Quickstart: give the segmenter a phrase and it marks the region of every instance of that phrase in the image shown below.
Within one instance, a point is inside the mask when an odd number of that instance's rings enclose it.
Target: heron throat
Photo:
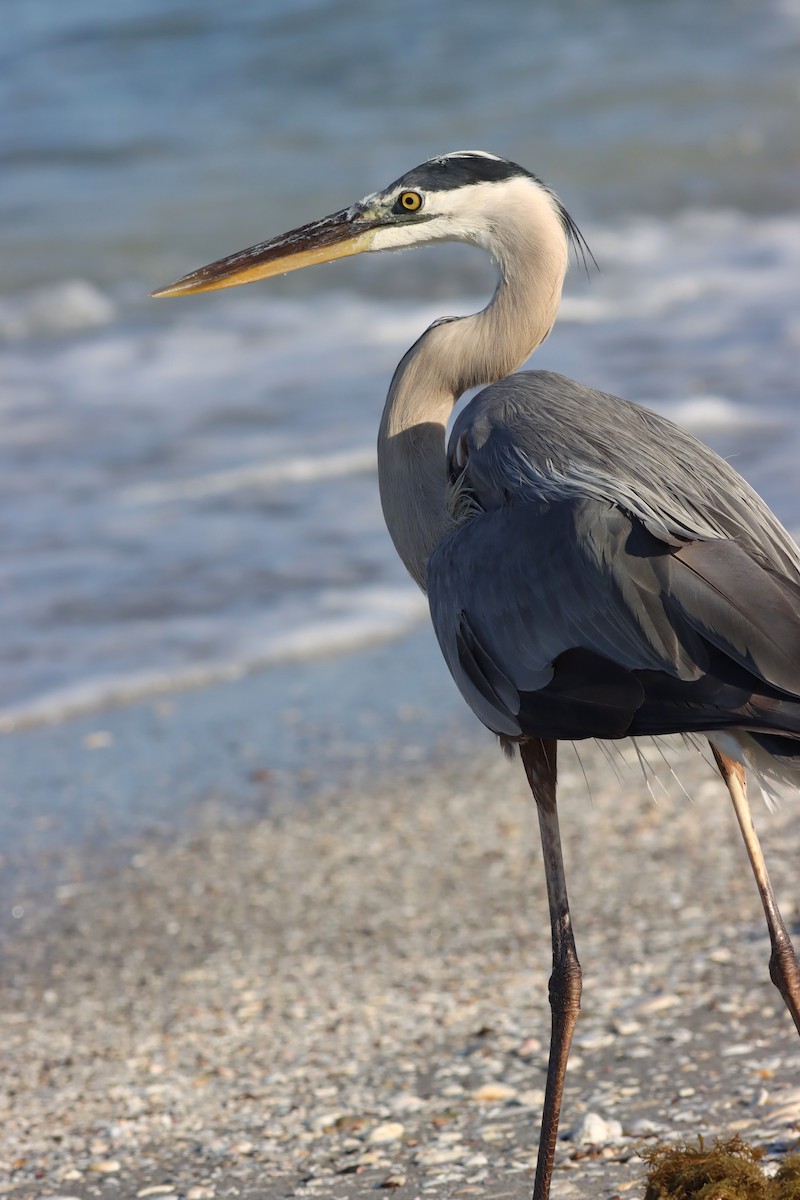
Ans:
[[[455,525],[447,509],[448,484],[445,427],[456,401],[467,390],[492,383],[516,371],[549,334],[557,315],[567,263],[568,245],[562,229],[557,225],[549,238],[541,238],[539,230],[523,232],[528,235],[513,237],[514,225],[505,226],[503,243],[487,245],[500,265],[500,280],[490,304],[477,314],[435,322],[407,352],[396,369],[388,394],[378,435],[378,466],[381,501],[385,520],[398,553],[415,582],[424,590],[427,559],[436,545]]]

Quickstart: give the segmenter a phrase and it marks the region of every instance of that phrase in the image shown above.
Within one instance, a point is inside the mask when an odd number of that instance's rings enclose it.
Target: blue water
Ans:
[[[588,279],[577,269],[568,284],[561,322],[537,362],[663,409],[733,458],[791,526],[800,526],[798,387],[800,348],[799,6],[796,0],[555,3],[408,0],[386,7],[355,0],[220,4],[215,0],[26,1],[5,11],[0,57],[0,499],[0,726],[4,729],[243,674],[279,662],[345,651],[400,633],[426,617],[424,603],[406,579],[385,533],[377,499],[373,445],[382,400],[396,359],[435,315],[482,305],[493,286],[491,267],[466,247],[352,261],[227,294],[155,304],[147,292],[208,260],[351,202],[434,153],[473,146],[507,155],[535,170],[558,191],[584,231],[602,269]]]
[[[612,220],[634,211],[669,215],[691,204],[752,212],[795,211],[799,176],[797,64],[800,17],[796,1],[696,0],[532,3],[527,0],[496,0],[491,4],[420,0],[378,7],[363,0],[243,0],[231,6],[212,0],[119,0],[103,7],[94,0],[28,0],[5,11],[0,65],[3,291],[78,275],[104,287],[141,286],[222,248],[234,248],[292,223],[298,212],[327,212],[434,153],[463,146],[483,146],[532,166],[562,192],[583,221]]]

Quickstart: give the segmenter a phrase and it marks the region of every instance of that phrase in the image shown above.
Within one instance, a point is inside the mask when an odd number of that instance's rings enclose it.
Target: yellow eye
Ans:
[[[404,191],[399,198],[399,203],[403,210],[411,212],[417,211],[422,207],[423,199],[419,193],[414,191]]]

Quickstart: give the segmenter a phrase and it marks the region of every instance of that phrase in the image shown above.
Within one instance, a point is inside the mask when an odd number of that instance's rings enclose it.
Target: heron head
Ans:
[[[392,184],[331,215],[211,263],[152,293],[156,297],[180,295],[231,287],[359,253],[402,249],[444,241],[462,241],[481,246],[504,262],[518,237],[537,237],[551,240],[554,254],[563,252],[565,265],[570,240],[582,245],[578,229],[556,197],[537,177],[511,161],[480,151],[460,151],[434,158],[410,170]]]

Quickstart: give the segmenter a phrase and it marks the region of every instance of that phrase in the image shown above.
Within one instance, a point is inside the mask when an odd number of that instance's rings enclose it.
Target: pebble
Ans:
[[[605,1048],[614,1044],[616,1040],[616,1034],[612,1032],[603,1030],[597,1030],[587,1033],[575,1038],[575,1045],[580,1047],[582,1051],[593,1051]]]
[[[542,1044],[539,1038],[529,1036],[519,1045],[516,1051],[517,1055],[522,1058],[526,1058],[538,1053],[542,1050]]]
[[[512,1131],[510,1127],[503,1125],[488,1125],[480,1128],[480,1135],[484,1141],[494,1144],[505,1142],[511,1137]]]
[[[641,1022],[633,1019],[619,1019],[614,1022],[615,1032],[622,1037],[629,1037],[641,1033],[643,1029]]]
[[[442,1147],[435,1146],[418,1151],[415,1155],[415,1161],[424,1166],[435,1166],[453,1163],[461,1161],[467,1157],[467,1152],[463,1146],[449,1146]]]
[[[414,1094],[408,1093],[401,1093],[389,1100],[389,1107],[393,1113],[416,1112],[425,1107],[426,1103],[423,1099]]]
[[[464,1180],[462,1174],[457,1172],[443,1172],[435,1175],[433,1179],[424,1185],[425,1190],[439,1190],[441,1186],[451,1183],[460,1183]]]
[[[602,1146],[619,1141],[623,1135],[622,1124],[616,1119],[605,1119],[595,1112],[586,1112],[571,1131],[569,1137],[573,1144]]]
[[[401,1140],[405,1132],[405,1126],[399,1122],[387,1122],[374,1127],[367,1136],[367,1140],[370,1144],[377,1145],[381,1145]]]
[[[333,1110],[319,1113],[309,1122],[311,1130],[318,1133],[322,1132],[326,1132],[332,1129],[347,1116],[341,1110]]]
[[[386,1156],[377,1149],[366,1151],[358,1157],[358,1165],[366,1167],[388,1167],[390,1163]]]
[[[510,1085],[502,1082],[489,1082],[471,1093],[471,1099],[479,1103],[507,1102],[517,1097],[517,1089]]]
[[[473,1170],[487,1166],[489,1163],[488,1157],[482,1153],[470,1155],[464,1162],[465,1169]]]
[[[145,1187],[136,1192],[137,1198],[167,1195],[171,1195],[175,1193],[176,1189],[174,1185],[171,1184],[155,1185]]]
[[[664,1130],[664,1126],[647,1118],[638,1118],[623,1126],[623,1132],[632,1137],[637,1138],[659,1136],[663,1134]]]
[[[407,1176],[399,1171],[388,1175],[382,1180],[379,1186],[386,1189],[390,1189],[402,1187],[407,1183]]]
[[[636,1001],[631,1007],[631,1011],[640,1016],[649,1017],[669,1010],[681,1004],[680,997],[673,993],[656,993]]]
[[[121,1163],[117,1160],[111,1159],[92,1162],[87,1165],[87,1170],[95,1173],[108,1174],[119,1172],[121,1169]]]
[[[213,1200],[216,1194],[214,1188],[206,1185],[194,1185],[188,1189],[186,1196],[186,1200]]]

